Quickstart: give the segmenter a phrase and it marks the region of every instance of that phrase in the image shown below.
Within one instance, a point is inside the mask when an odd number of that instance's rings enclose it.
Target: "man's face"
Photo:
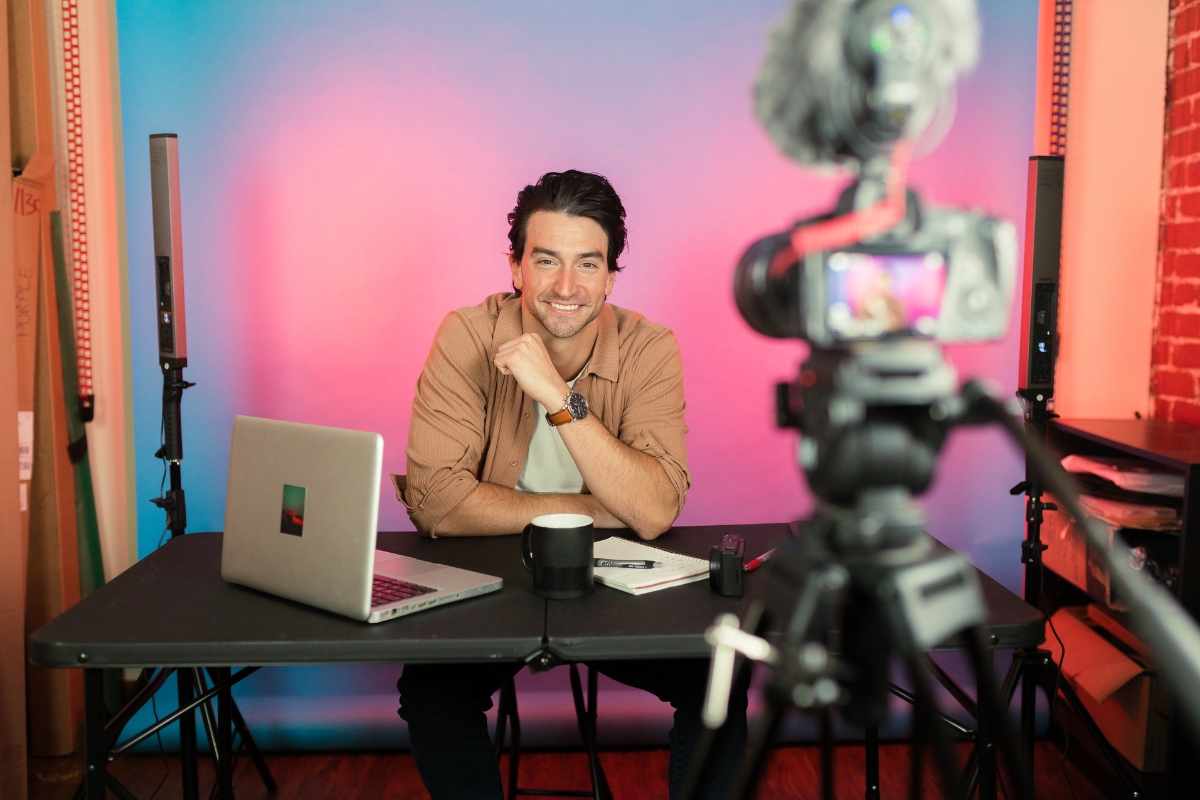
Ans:
[[[553,337],[572,338],[600,314],[605,300],[612,290],[616,274],[608,270],[607,257],[608,238],[603,228],[592,219],[555,212],[538,211],[531,215],[527,225],[525,253],[516,262],[510,257],[513,285],[521,291],[524,307]]]

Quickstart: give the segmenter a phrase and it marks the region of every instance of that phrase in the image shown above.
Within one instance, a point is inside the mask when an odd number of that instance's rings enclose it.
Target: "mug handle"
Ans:
[[[532,574],[533,570],[531,543],[531,537],[533,526],[532,522],[523,528],[521,544],[521,554],[522,562],[526,570]]]

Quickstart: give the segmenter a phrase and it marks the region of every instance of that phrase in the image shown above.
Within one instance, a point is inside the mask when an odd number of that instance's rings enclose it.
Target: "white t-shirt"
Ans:
[[[557,428],[549,423],[539,404],[533,432],[523,470],[515,488],[519,491],[535,493],[579,493],[583,486],[583,479]],[[572,388],[578,376],[567,383]]]

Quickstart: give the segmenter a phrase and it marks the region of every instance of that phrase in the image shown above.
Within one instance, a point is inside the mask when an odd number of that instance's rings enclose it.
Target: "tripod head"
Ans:
[[[922,494],[932,481],[937,455],[945,439],[951,410],[956,404],[956,373],[934,341],[902,339],[888,341],[866,342],[843,348],[814,348],[794,382],[777,386],[777,422],[784,427],[794,427],[802,433],[796,454],[812,491],[824,502],[843,506],[856,503],[861,495],[885,488],[900,488],[911,494]]]
[[[957,374],[935,342],[907,338],[860,343],[847,348],[814,348],[794,382],[777,387],[778,422],[802,432],[796,455],[811,488],[822,502],[815,516],[801,524],[796,542],[783,553],[771,575],[764,613],[778,619],[792,619],[805,603],[800,599],[812,581],[838,584],[827,600],[840,611],[840,641],[829,644],[844,655],[840,671],[847,719],[865,725],[878,724],[886,713],[886,678],[890,655],[912,645],[897,639],[897,620],[889,617],[879,596],[890,592],[898,570],[927,561],[935,545],[925,530],[925,513],[914,497],[929,488],[948,429],[963,418],[964,402],[956,392]],[[829,631],[809,628],[808,639],[826,637]]]

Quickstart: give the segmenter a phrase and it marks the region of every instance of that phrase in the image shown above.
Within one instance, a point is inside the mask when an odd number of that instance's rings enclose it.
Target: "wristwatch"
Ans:
[[[547,413],[546,418],[551,425],[556,427],[572,421],[584,419],[588,413],[588,405],[586,399],[579,393],[571,391],[566,396],[564,407],[553,414]]]

